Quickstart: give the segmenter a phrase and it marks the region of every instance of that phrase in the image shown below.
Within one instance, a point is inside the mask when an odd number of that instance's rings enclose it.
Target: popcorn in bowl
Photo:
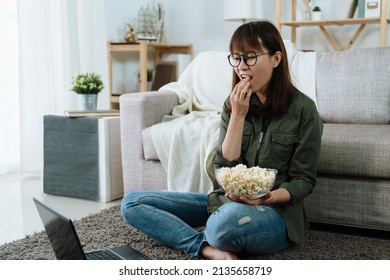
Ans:
[[[261,168],[257,166],[249,168],[242,164],[240,164],[232,168],[223,167],[217,170],[216,175],[217,180],[219,184],[227,193],[231,193],[240,196],[245,196],[252,199],[261,197],[268,193],[272,188],[276,178],[277,170],[273,169]]]

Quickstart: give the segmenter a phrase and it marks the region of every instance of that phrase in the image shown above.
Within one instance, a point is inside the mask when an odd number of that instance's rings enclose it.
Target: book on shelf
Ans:
[[[367,1],[363,0],[358,0],[358,17],[360,18],[364,18],[365,16],[365,5],[366,3],[365,2]]]
[[[80,110],[73,110],[71,111],[65,111],[64,114],[65,116],[70,117],[109,117],[118,116],[120,115],[120,111],[118,110],[94,110],[90,111]]]
[[[361,18],[371,18],[380,17],[381,15],[381,0],[358,0],[358,17]]]

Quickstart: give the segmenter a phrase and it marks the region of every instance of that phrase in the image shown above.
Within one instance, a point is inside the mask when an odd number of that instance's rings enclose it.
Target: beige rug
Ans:
[[[123,221],[119,211],[119,206],[114,206],[97,214],[89,216],[79,220],[74,221],[75,226],[82,243],[86,251],[115,246],[128,245],[142,252],[152,259],[159,260],[181,260],[198,259],[187,255],[175,249],[168,247],[161,243],[153,240],[138,231],[131,228]],[[256,259],[271,259],[280,260],[285,259],[300,260],[304,259],[311,260],[370,260],[375,259],[390,260],[390,240],[385,238],[377,238],[333,232],[316,230],[310,230],[307,239],[303,245],[297,246],[273,255],[253,257]],[[51,246],[44,231],[42,231],[13,242],[0,246],[0,259],[4,260],[19,259],[17,260],[42,259],[55,259]]]

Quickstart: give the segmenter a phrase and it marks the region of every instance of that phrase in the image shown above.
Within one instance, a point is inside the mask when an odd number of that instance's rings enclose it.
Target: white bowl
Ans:
[[[244,165],[239,165],[232,168],[226,168],[226,167],[216,170],[216,176],[218,184],[228,193],[231,193],[238,196],[244,196],[253,199],[259,198],[267,194],[272,188],[275,182],[277,171],[276,169],[263,168],[257,167],[248,168]]]

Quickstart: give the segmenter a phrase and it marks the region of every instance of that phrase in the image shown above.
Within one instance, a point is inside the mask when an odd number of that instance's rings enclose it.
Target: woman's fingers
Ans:
[[[236,85],[231,94],[230,99],[231,104],[233,113],[242,116],[246,116],[247,113],[249,108],[249,100],[252,93],[252,91],[250,87],[250,80],[248,79],[243,79]]]
[[[249,98],[252,92],[250,88],[250,84],[249,80],[245,79],[243,80],[242,80],[237,84],[233,90],[232,95],[234,97],[245,101],[248,96]]]
[[[238,93],[243,100],[246,96],[249,89],[250,85],[249,79],[243,79],[238,83],[236,87],[237,87]]]
[[[259,205],[265,203],[266,203],[270,196],[270,193],[260,198],[254,199],[248,198],[244,196],[238,196],[230,193],[226,193],[225,196],[232,201],[240,203],[242,203],[250,205]]]

